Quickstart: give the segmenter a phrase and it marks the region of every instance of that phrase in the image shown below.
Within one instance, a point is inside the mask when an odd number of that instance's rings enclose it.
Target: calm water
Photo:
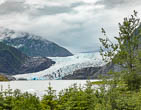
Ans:
[[[47,89],[49,85],[49,82],[55,91],[56,89],[57,94],[62,90],[69,87],[75,83],[77,83],[79,85],[85,85],[87,81],[85,80],[46,80],[44,81],[18,81],[4,82],[0,82],[0,85],[3,86],[3,89],[7,89],[9,84],[10,86],[10,88],[15,89],[19,89],[23,92],[29,91],[27,92],[32,93],[34,93],[32,94],[36,93],[36,95],[40,97],[44,95],[46,93],[45,90],[47,90]],[[93,81],[99,81],[97,80],[90,80]]]

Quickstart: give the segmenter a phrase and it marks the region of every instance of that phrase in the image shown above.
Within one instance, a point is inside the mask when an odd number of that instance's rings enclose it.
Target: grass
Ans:
[[[94,85],[101,85],[105,84],[105,81],[96,81],[94,82],[90,82]]]
[[[115,81],[113,80],[103,80],[99,81],[91,82],[93,85],[97,85],[110,84],[115,84]],[[125,84],[125,82],[123,81],[118,81],[118,84]]]
[[[8,81],[8,78],[3,75],[0,75],[0,81]]]

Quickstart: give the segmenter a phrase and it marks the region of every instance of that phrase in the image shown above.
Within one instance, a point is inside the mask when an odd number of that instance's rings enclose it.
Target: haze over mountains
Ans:
[[[102,61],[102,59],[99,53],[95,52],[85,52],[73,55],[73,54],[66,49],[52,42],[42,38],[42,37],[31,34],[24,32],[18,32],[13,30],[2,28],[0,28],[0,40],[4,43],[0,43],[0,72],[4,74],[10,75],[14,75],[17,79],[26,79],[30,80],[35,79],[41,80],[46,79],[91,79],[98,78],[99,74],[105,74],[110,68],[114,68],[113,65],[107,67],[103,66],[106,64]]]
[[[7,29],[1,27],[0,30],[0,35],[1,41],[8,45],[16,48],[25,54],[29,56],[36,57],[40,56],[41,57],[63,57],[70,56],[73,54],[70,52],[66,49],[60,46],[55,43],[42,38],[42,37],[31,34],[24,32],[18,32],[13,30]]]
[[[40,71],[48,68],[54,64],[56,63],[47,57],[51,56],[52,57],[63,57],[73,55],[68,50],[50,41],[43,39],[39,36],[38,36],[23,32],[18,32],[4,28],[1,27],[0,30],[0,41],[1,39],[0,48],[0,73],[6,74],[9,75],[18,74],[29,73],[38,72]]]
[[[60,46],[55,43],[42,38],[42,37],[32,34],[24,32],[19,32],[5,28],[0,27],[0,41],[4,43],[0,43],[0,72],[4,74],[10,75],[14,75],[17,79],[27,79],[29,80],[36,79],[40,80],[47,79],[91,79],[98,78],[99,74],[105,74],[108,70],[110,70],[105,67],[101,68],[106,64],[102,61],[102,59],[99,53],[93,51],[85,52],[73,55],[73,54],[66,49]],[[109,68],[113,68],[111,65]]]

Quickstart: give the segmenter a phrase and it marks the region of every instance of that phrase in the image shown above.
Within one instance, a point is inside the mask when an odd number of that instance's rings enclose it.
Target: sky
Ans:
[[[101,31],[101,27],[105,29],[110,39],[114,40],[113,38],[114,36],[118,36],[118,23],[123,21],[124,16],[125,17],[129,17],[132,13],[133,15],[133,10],[139,11],[138,12],[138,16],[141,17],[141,0],[0,0],[0,27],[3,27],[16,30],[19,31],[27,32],[42,36],[42,37],[54,42],[68,49],[73,53],[80,52],[94,51],[98,51],[100,45],[99,38],[102,37]]]

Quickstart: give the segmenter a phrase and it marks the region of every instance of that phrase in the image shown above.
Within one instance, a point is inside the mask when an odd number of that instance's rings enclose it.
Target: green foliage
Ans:
[[[21,53],[21,52],[14,48],[7,45],[4,45],[6,44],[0,42],[0,71],[1,73],[5,73],[12,74],[17,73],[17,72],[22,64],[25,62],[26,58],[28,58],[27,56]]]
[[[0,81],[8,81],[8,78],[6,76],[2,75],[0,75]]]
[[[60,91],[59,95],[56,95],[55,91],[49,86],[48,90],[47,88],[47,93],[44,95],[42,99],[40,99],[35,95],[30,94],[26,92],[27,93],[22,93],[18,90],[14,90],[14,91],[9,88],[7,90],[3,91],[0,92],[0,110],[141,110],[141,90],[137,91],[131,91],[124,85],[119,83],[117,87],[113,87],[113,82],[105,85],[99,85],[99,87],[98,88],[94,88],[92,84],[93,83],[87,82],[88,83],[84,86],[78,86],[75,84],[69,88]]]
[[[0,110],[41,110],[41,107],[39,98],[37,96],[27,93],[22,93],[18,90],[12,91],[10,88],[6,90],[1,92],[0,95]]]
[[[122,24],[119,23],[119,37],[114,37],[117,42],[115,45],[111,40],[110,42],[110,40],[107,36],[105,31],[102,27],[102,33],[104,34],[105,38],[100,38],[100,42],[101,42],[103,47],[100,48],[100,53],[102,56],[104,61],[108,62],[110,61],[114,61],[112,62],[120,65],[127,69],[127,70],[131,72],[132,71],[135,69],[135,64],[137,59],[138,61],[139,57],[139,49],[141,38],[140,20],[137,16],[137,12],[135,10],[134,13],[130,18],[124,18],[124,20]]]
[[[126,83],[128,85],[128,89],[134,91],[134,90],[137,91],[140,89],[141,83],[141,75],[136,73],[131,73],[133,74],[126,74],[124,77],[125,81],[125,85]]]
[[[106,38],[100,38],[100,42],[102,43],[102,47],[100,49],[100,54],[101,54],[104,61],[109,62],[111,61],[113,64],[117,64],[121,66],[124,70],[124,71],[117,73],[120,73],[119,76],[114,77],[114,79],[112,80],[119,79],[118,81],[123,80],[127,85],[129,90],[135,90],[135,91],[140,89],[141,81],[141,76],[139,75],[141,66],[141,51],[140,47],[141,39],[141,31],[140,20],[137,15],[137,13],[135,10],[134,13],[131,17],[128,18],[126,17],[121,25],[119,22],[119,37],[114,37],[117,42],[116,44],[115,44],[109,40],[111,39],[108,38],[104,29],[102,29],[102,32]],[[126,77],[123,77],[124,76]]]
[[[42,108],[42,110],[57,110],[58,106],[57,108],[58,104],[57,106],[58,102],[57,97],[55,93],[55,89],[54,91],[50,85],[49,86],[47,92],[46,90],[47,94],[43,96],[43,98],[41,102]]]
[[[81,86],[79,87],[75,84],[71,87],[60,92],[59,97],[59,102],[60,106],[59,110],[93,110],[93,109],[95,105],[95,97],[93,88],[92,90],[92,86],[89,82],[84,90],[83,86],[82,88]]]

